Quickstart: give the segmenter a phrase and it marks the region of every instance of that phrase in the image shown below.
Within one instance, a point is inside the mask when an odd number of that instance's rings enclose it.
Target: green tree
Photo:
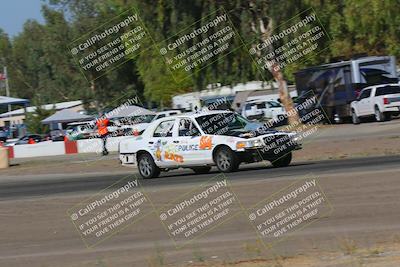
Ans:
[[[27,113],[25,121],[29,133],[45,134],[49,132],[49,128],[48,125],[42,124],[42,120],[50,116],[55,113],[55,109],[47,110],[38,105],[33,113]]]

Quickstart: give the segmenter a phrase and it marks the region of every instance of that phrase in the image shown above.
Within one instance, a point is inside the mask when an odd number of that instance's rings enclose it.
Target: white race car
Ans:
[[[137,165],[140,175],[144,178],[151,178],[159,176],[160,172],[178,168],[191,168],[197,173],[207,173],[214,164],[222,172],[231,172],[237,170],[241,162],[250,163],[265,160],[271,161],[274,167],[282,167],[290,164],[292,157],[292,151],[300,148],[295,133],[281,132],[267,128],[261,124],[248,121],[237,113],[226,111],[211,111],[188,114],[181,114],[156,120],[151,123],[141,136],[126,138],[119,143],[119,157],[122,165]]]

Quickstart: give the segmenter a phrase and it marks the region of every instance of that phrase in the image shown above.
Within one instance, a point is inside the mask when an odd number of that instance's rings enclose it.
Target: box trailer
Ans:
[[[398,77],[396,71],[396,60],[394,56],[372,56],[368,57],[362,57],[349,60],[326,64],[307,68],[299,71],[294,74],[298,96],[298,102],[301,102],[313,95],[317,97],[316,107],[323,109],[331,122],[338,122],[348,120],[351,116],[350,103],[355,100],[361,90],[365,87],[372,85],[398,82]]]

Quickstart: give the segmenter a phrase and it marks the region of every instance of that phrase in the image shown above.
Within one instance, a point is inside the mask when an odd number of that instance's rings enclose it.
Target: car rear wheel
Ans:
[[[384,119],[386,119],[384,114],[381,112],[380,111],[378,107],[375,107],[375,118],[377,122],[381,122],[386,120]]]
[[[352,110],[352,123],[355,124],[360,124],[360,120],[355,111],[356,110]]]
[[[144,179],[151,178],[155,178],[159,176],[160,174],[160,170],[156,165],[151,155],[147,153],[146,153],[139,155],[138,163],[138,167],[139,173]]]
[[[221,172],[232,172],[237,170],[239,166],[239,161],[237,156],[234,151],[232,151],[229,147],[225,147],[225,146],[218,149],[215,154],[214,160],[217,167]]]
[[[211,169],[211,167],[209,166],[202,166],[200,167],[193,167],[192,170],[197,174],[204,174],[208,173]]]
[[[288,166],[291,162],[292,158],[292,153],[289,153],[271,162],[274,167],[284,167]]]

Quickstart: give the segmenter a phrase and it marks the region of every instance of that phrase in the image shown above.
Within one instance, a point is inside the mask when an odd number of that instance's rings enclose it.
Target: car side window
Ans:
[[[262,109],[266,108],[266,104],[264,103],[260,103],[258,104],[257,105],[257,109]]]
[[[192,120],[188,119],[181,119],[179,123],[179,136],[200,136],[200,132],[199,130]]]
[[[167,120],[169,121],[164,121],[159,124],[155,130],[153,134],[153,137],[172,137],[172,131],[175,120]]]
[[[359,98],[360,100],[366,98],[370,97],[371,91],[371,89],[367,89],[361,92],[363,93],[360,94],[360,98]]]

